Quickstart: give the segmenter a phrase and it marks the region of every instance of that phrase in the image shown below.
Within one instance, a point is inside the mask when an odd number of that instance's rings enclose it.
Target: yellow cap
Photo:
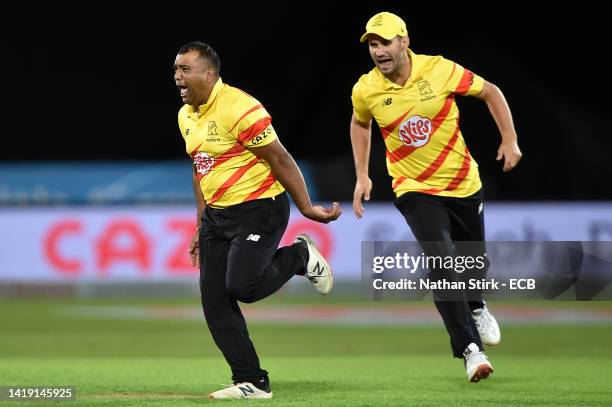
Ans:
[[[404,21],[401,18],[394,14],[389,12],[380,12],[372,17],[366,24],[366,32],[361,37],[360,42],[364,42],[369,34],[375,34],[387,40],[392,40],[395,36],[399,36],[403,37],[408,35],[406,25]]]

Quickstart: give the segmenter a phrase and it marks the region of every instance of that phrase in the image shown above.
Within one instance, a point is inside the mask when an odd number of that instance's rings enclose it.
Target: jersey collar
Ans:
[[[200,116],[204,114],[211,107],[219,93],[221,89],[224,85],[222,81],[221,77],[219,77],[212,90],[208,98],[206,103],[199,106],[197,112]],[[189,113],[195,113],[196,111],[194,107],[188,104]]]

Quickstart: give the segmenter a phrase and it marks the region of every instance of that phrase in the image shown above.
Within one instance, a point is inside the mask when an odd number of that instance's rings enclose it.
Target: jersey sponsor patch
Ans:
[[[261,143],[263,141],[271,134],[273,130],[271,125],[270,125],[263,131],[258,135],[254,137],[250,140],[251,145],[257,145]]]
[[[197,152],[193,157],[194,164],[199,175],[203,175],[207,174],[213,165],[215,161],[213,157],[208,154],[204,152]]]
[[[414,147],[416,148],[424,146],[429,141],[432,128],[432,124],[430,119],[426,117],[415,115],[403,122],[401,124],[399,128],[399,137],[402,142],[408,146]]]

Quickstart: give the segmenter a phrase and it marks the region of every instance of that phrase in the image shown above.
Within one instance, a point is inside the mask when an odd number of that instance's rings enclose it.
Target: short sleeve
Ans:
[[[471,96],[479,94],[482,90],[484,85],[484,79],[471,71],[456,63],[447,59],[443,59],[443,63],[445,64],[445,69],[450,72],[450,77],[447,83],[450,87],[449,91],[459,95]]]
[[[352,90],[351,101],[352,99],[353,112],[357,120],[362,123],[367,123],[371,120],[372,116],[368,108],[364,98],[361,89],[361,85],[358,81],[354,86]]]
[[[237,141],[245,147],[259,147],[269,144],[278,138],[276,133],[272,125],[272,119],[270,115],[259,101],[245,94],[233,107],[233,114],[235,122],[231,131],[235,136]]]
[[[248,148],[251,147],[259,147],[264,146],[271,143],[278,138],[278,137],[270,121],[268,125],[260,131],[257,128],[257,131],[249,132],[249,137],[244,139],[245,140],[240,141],[243,146]]]

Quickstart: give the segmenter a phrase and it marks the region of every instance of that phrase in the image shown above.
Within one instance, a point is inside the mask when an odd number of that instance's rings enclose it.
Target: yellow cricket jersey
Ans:
[[[225,84],[219,78],[212,91],[206,104],[199,106],[197,113],[191,105],[184,105],[180,110],[178,116],[179,127],[186,144],[186,151],[192,158],[206,204],[216,208],[223,208],[250,200],[273,197],[284,191],[282,185],[276,180],[267,162],[256,157],[248,148],[267,145],[278,138],[271,124],[271,117],[262,105],[254,98],[240,90]]]
[[[354,87],[352,93],[353,108],[356,119],[366,124],[373,117],[378,124],[385,142],[387,169],[392,178],[392,186],[396,196],[412,191],[444,196],[465,197],[477,192],[481,187],[477,164],[468,150],[459,127],[459,111],[455,101],[455,95],[474,95],[481,92],[485,80],[461,66],[440,56],[419,55],[408,50],[412,63],[412,71],[409,79],[403,87],[389,80],[376,68],[361,77]]]

